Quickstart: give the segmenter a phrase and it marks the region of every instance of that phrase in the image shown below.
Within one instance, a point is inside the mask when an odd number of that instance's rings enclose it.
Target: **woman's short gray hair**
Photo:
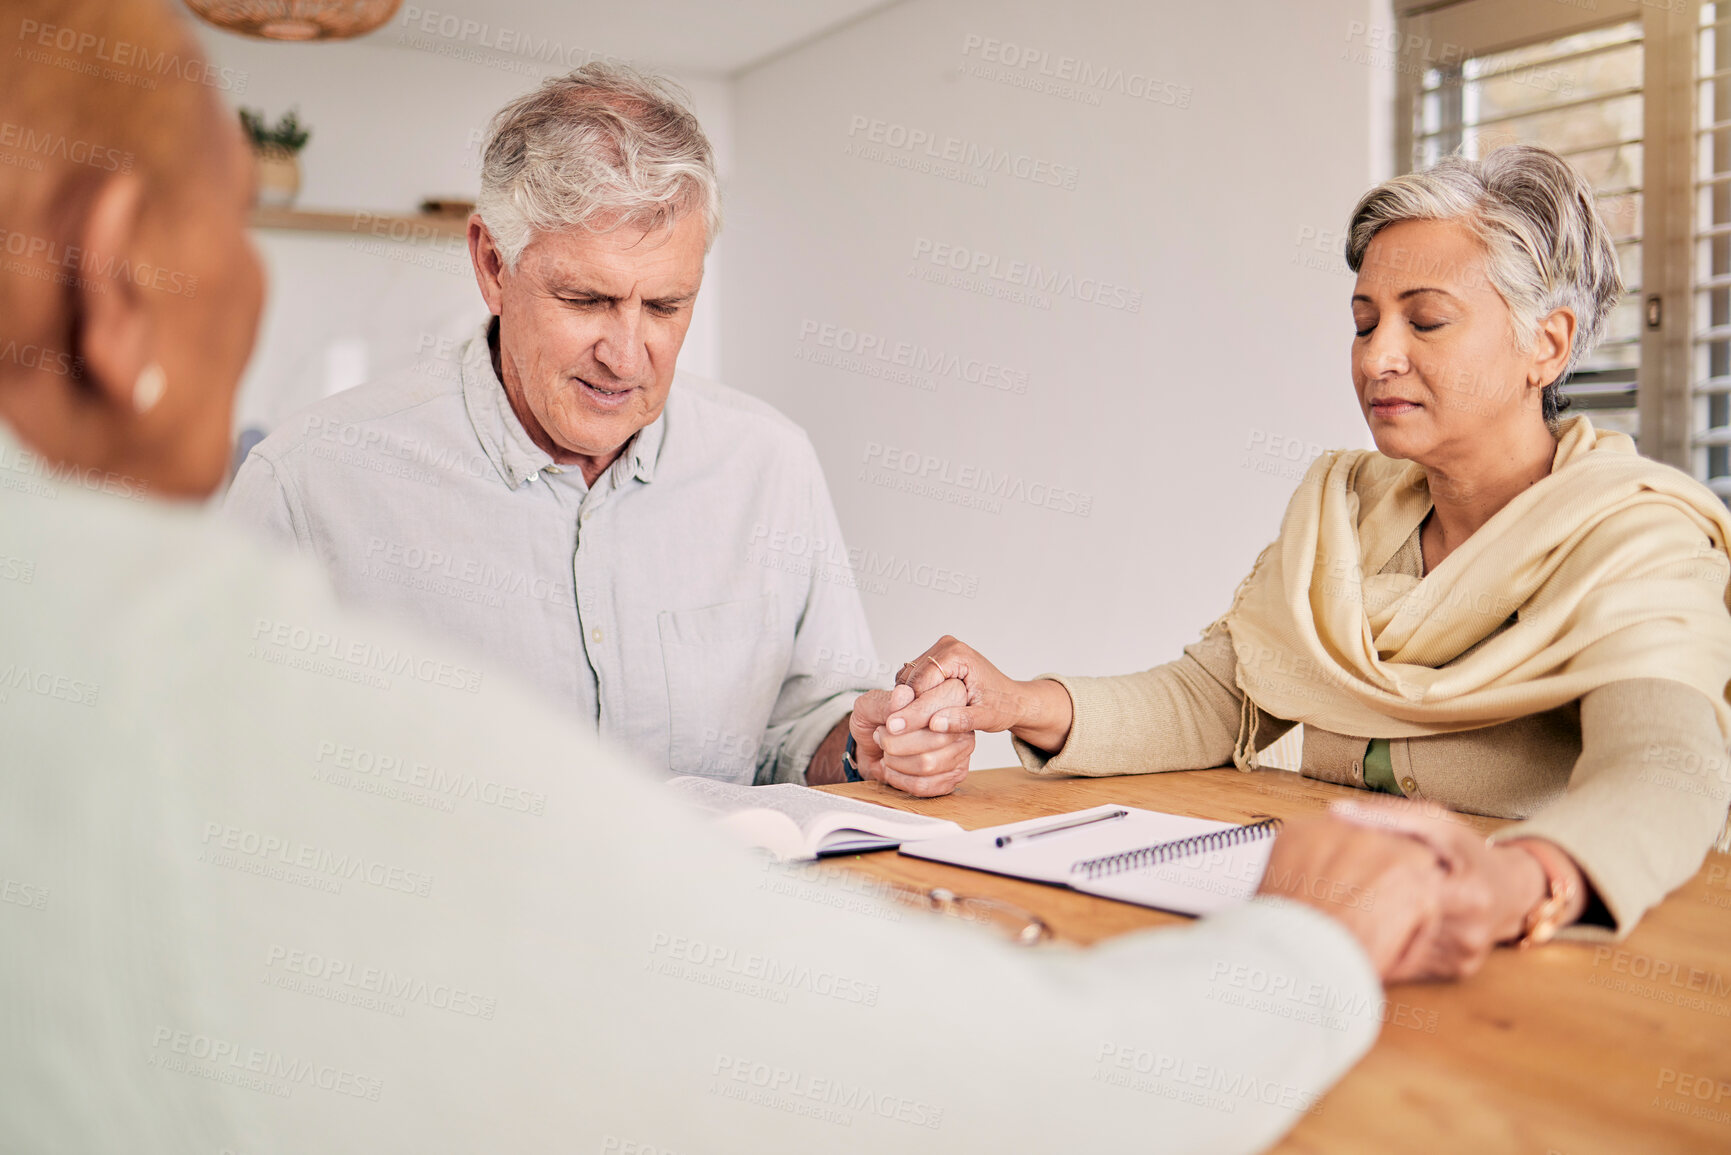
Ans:
[[[484,146],[478,210],[508,268],[513,268],[535,233],[577,228],[602,231],[625,225],[646,230],[671,226],[676,219],[696,211],[704,221],[707,248],[720,227],[720,199],[712,148],[683,91],[671,83],[618,65],[596,62],[543,82],[539,88],[512,101],[492,118]]]
[[[1606,319],[1624,291],[1615,245],[1598,211],[1593,190],[1574,168],[1548,148],[1522,144],[1498,148],[1480,160],[1451,155],[1427,170],[1395,177],[1368,192],[1353,210],[1346,240],[1346,263],[1356,274],[1375,235],[1386,226],[1406,220],[1459,220],[1466,223],[1486,248],[1486,277],[1508,305],[1519,348],[1531,349],[1541,321],[1557,308],[1571,309],[1577,325],[1565,371],[1543,390],[1543,416],[1551,422],[1566,404],[1557,387],[1601,338]]]

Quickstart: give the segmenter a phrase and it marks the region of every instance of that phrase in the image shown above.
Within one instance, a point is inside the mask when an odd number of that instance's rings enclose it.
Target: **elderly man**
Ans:
[[[743,783],[839,781],[852,700],[871,685],[849,671],[876,668],[873,646],[849,570],[812,564],[814,547],[835,557],[841,534],[820,466],[804,432],[765,403],[675,370],[720,216],[712,149],[696,118],[668,85],[621,68],[591,64],[519,98],[495,116],[485,148],[480,199],[468,227],[469,254],[491,318],[462,351],[457,380],[418,369],[335,396],[298,415],[251,451],[226,500],[229,514],[321,558],[348,602],[385,607],[457,638],[490,662],[533,680],[564,709],[656,766]]]

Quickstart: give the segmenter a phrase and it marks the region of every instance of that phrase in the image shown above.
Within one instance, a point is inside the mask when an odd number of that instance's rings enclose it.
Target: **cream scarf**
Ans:
[[[1332,451],[1315,462],[1287,508],[1279,538],[1263,553],[1224,619],[1237,653],[1237,685],[1245,694],[1245,722],[1234,761],[1252,767],[1258,711],[1354,736],[1404,738],[1485,727],[1554,708],[1612,681],[1664,677],[1695,687],[1715,703],[1722,733],[1731,738],[1731,615],[1727,611],[1731,519],[1715,494],[1677,470],[1641,457],[1626,434],[1596,431],[1584,416],[1563,425],[1551,474],[1518,496],[1422,579],[1378,572],[1409,538],[1432,506],[1421,468],[1365,450]],[[1497,633],[1512,613],[1517,622]]]

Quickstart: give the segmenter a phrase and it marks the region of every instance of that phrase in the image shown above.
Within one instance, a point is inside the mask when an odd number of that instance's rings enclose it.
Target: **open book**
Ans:
[[[905,842],[963,834],[962,828],[954,822],[930,818],[831,794],[795,784],[744,786],[693,776],[671,778],[669,787],[699,808],[717,817],[719,823],[751,844],[767,850],[782,860],[806,860],[835,855],[894,848]]]
[[[901,848],[905,855],[1069,887],[1082,892],[1188,915],[1206,914],[1248,901],[1262,878],[1279,822],[1268,818],[1245,825],[1192,818],[1116,805],[1103,806],[986,828]]]

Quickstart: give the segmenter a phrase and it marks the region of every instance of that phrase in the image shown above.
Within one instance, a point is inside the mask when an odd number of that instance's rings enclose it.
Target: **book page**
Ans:
[[[769,810],[753,808],[733,811],[716,817],[717,824],[733,833],[742,843],[768,851],[776,858],[784,861],[804,859],[813,856],[806,846],[807,839],[795,823],[784,815]]]
[[[669,780],[667,787],[704,812],[719,816],[742,810],[767,808],[754,798],[757,787],[739,785],[698,776],[676,776]]]
[[[909,813],[788,783],[752,787],[689,776],[672,778],[669,787],[706,812],[721,817],[743,811],[775,811],[794,822],[804,837],[806,854],[814,854],[825,846],[827,836],[847,829],[885,836],[884,848],[901,841],[960,833],[961,828],[952,822]]]

